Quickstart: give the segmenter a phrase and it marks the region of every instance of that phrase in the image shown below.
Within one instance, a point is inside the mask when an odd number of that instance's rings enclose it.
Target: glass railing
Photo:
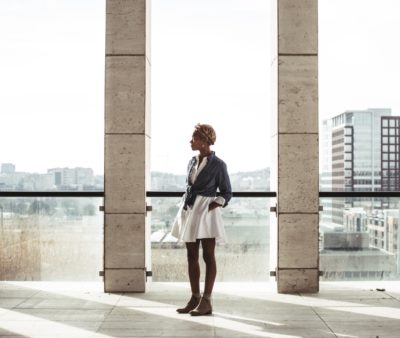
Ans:
[[[269,279],[270,245],[270,213],[269,209],[271,197],[251,197],[251,193],[243,193],[243,196],[249,195],[249,197],[234,197],[226,208],[222,209],[222,214],[228,243],[216,247],[217,270],[217,281],[265,281]],[[153,281],[187,281],[187,270],[186,249],[184,243],[178,243],[177,239],[171,236],[171,227],[177,214],[181,197],[151,197],[152,210],[151,224],[152,270]],[[202,274],[205,270],[202,260],[200,258]]]
[[[19,281],[53,281],[57,280],[90,281],[102,281],[98,271],[103,271],[103,214],[99,210],[99,206],[103,204],[101,197],[37,197],[24,196],[20,197],[0,197],[0,280]]]
[[[320,269],[322,273],[321,280],[330,281],[369,280],[400,280],[400,239],[399,232],[400,210],[400,197],[389,197],[399,193],[344,193],[340,196],[330,198],[326,197],[320,199],[323,209],[320,215]],[[364,195],[373,195],[373,197],[361,197]]]
[[[2,192],[0,196],[0,280],[101,280],[98,272],[103,270],[103,242],[104,238],[103,213],[98,210],[103,203],[102,192],[83,193],[81,197],[74,193]],[[396,192],[359,193],[347,192],[320,192],[320,203],[323,207],[320,216],[320,259],[321,281],[376,280],[400,280],[400,194]],[[275,193],[244,193],[234,197],[228,207],[222,210],[228,241],[225,245],[218,246],[216,250],[218,269],[217,280],[222,281],[268,280],[270,271],[275,268],[271,255],[276,251],[276,239],[273,234],[275,217],[270,218],[270,205],[274,204]],[[152,205],[151,220],[151,236],[153,281],[187,281],[186,248],[170,235],[170,230],[181,200],[181,193],[167,193],[147,192]]]

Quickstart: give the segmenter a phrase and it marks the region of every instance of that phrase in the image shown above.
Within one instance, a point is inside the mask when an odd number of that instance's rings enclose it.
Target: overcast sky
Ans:
[[[270,165],[270,83],[270,15],[269,0],[152,0],[152,170],[183,173],[189,157],[193,155],[188,144],[194,125],[198,122],[213,124],[217,132],[217,142],[214,148],[218,155],[226,161],[231,172],[261,169]],[[0,163],[9,162],[15,163],[19,171],[45,172],[50,167],[78,166],[91,167],[100,175],[103,171],[104,57],[105,0],[0,0],[0,129]],[[400,15],[400,2],[395,0],[319,0],[319,86],[320,120],[350,109],[392,108],[394,113],[400,113],[400,97],[398,89],[400,51],[398,45],[398,19]]]

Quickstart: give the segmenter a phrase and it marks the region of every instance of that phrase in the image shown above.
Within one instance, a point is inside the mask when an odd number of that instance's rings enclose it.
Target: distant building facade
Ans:
[[[391,272],[392,276],[394,273],[399,274],[400,272],[400,257],[399,253],[400,243],[400,230],[399,226],[400,220],[400,211],[399,206],[394,209],[387,209],[375,210],[368,214],[361,208],[352,208],[344,210],[344,230],[336,236],[357,236],[351,234],[360,234],[365,238],[362,246],[357,249],[358,251],[368,249],[380,250],[383,254],[385,252],[390,256],[387,256],[389,260],[396,259],[396,268]],[[345,248],[348,244],[344,244]]]
[[[0,181],[0,191],[42,191],[65,190],[77,190],[81,191],[92,190],[94,191],[103,190],[104,184],[103,176],[95,176],[93,170],[94,169],[81,167],[71,168],[58,168],[48,169],[47,173],[41,174],[42,173],[19,172],[15,171],[15,164],[3,163],[1,166]]]
[[[369,245],[369,236],[367,232],[324,232],[322,243],[322,249],[320,253],[320,269],[323,273],[322,280],[373,280],[390,279],[397,275],[396,255]]]
[[[321,177],[321,190],[332,191],[389,191],[400,190],[400,163],[399,154],[400,116],[391,116],[391,109],[366,109],[368,110],[348,111],[323,122],[322,139],[322,157],[323,163]],[[387,208],[392,207],[389,199],[374,199],[372,203],[359,198],[323,199],[324,212],[321,221],[328,227],[334,228],[335,224],[340,226],[344,224],[344,209],[354,207],[362,207],[368,210]]]
[[[400,151],[400,116],[383,116],[381,120],[381,173],[382,177],[381,182],[381,191],[396,191],[400,190],[400,157],[399,159]]]
[[[95,182],[95,178],[94,174],[93,169],[89,168],[75,167],[77,168],[56,168],[48,169],[48,174],[52,174],[54,178],[54,182],[57,187],[69,187],[73,188],[74,187],[78,188],[84,186],[92,186]]]
[[[10,163],[2,163],[1,166],[1,173],[4,174],[10,174],[15,173],[16,169],[16,166],[14,164]]]

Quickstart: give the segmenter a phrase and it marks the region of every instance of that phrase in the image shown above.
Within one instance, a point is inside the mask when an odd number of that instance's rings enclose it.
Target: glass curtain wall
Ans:
[[[269,192],[270,116],[270,73],[270,6],[268,2],[259,0],[250,2],[243,0],[204,1],[152,0],[152,99],[151,190],[183,192],[185,188],[186,170],[189,160],[196,154],[191,150],[189,142],[196,123],[209,123],[216,129],[217,139],[212,149],[226,162],[234,191]],[[245,280],[267,280],[269,276],[269,198],[233,198],[230,204],[222,211],[228,238],[228,244],[217,247],[218,277],[222,281]],[[152,206],[152,261],[153,281],[177,281],[186,280],[186,249],[170,235],[170,228],[178,210],[180,198],[154,198],[150,199]]]
[[[396,37],[397,17],[400,12],[400,3],[390,0],[377,1],[369,0],[336,1],[320,0],[319,5],[319,103],[321,139],[320,146],[320,190],[338,192],[387,192],[400,191],[399,176],[399,140],[400,102],[396,87],[400,71],[398,61],[400,50],[393,42]],[[321,253],[320,268],[324,274],[321,280],[356,280],[399,279],[398,215],[400,206],[398,198],[379,197],[369,198],[344,196],[339,198],[322,198],[323,211],[320,216]]]

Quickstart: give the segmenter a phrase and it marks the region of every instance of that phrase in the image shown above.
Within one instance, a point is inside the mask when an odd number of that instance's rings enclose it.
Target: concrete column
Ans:
[[[274,165],[277,191],[277,227],[278,248],[276,273],[278,292],[283,293],[308,292],[317,292],[319,288],[319,250],[318,246],[319,204],[318,127],[318,91],[317,6],[318,0],[274,0],[274,9],[272,13],[274,21],[273,34],[274,43],[272,68],[274,81],[272,87],[274,100],[272,110],[278,124],[274,125],[272,144],[276,146],[277,152],[275,167]]]
[[[146,284],[146,269],[150,270],[149,251],[149,224],[146,214],[146,192],[149,180],[150,110],[149,102],[150,94],[150,28],[150,1],[142,0],[106,0],[106,51],[105,74],[105,229],[104,256],[105,292],[144,292]]]

